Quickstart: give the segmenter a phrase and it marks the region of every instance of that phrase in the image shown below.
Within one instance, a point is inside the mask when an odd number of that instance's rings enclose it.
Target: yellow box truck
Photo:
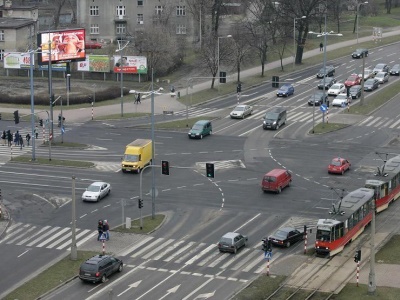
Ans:
[[[152,141],[149,139],[136,139],[136,140],[128,144],[126,147],[123,159],[122,160],[121,168],[122,172],[133,172],[140,173],[143,168],[147,165],[150,165],[152,160]]]

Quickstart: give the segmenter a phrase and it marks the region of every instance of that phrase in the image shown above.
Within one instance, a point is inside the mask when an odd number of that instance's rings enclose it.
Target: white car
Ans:
[[[244,119],[247,115],[251,115],[253,110],[252,106],[246,105],[239,105],[234,108],[234,110],[230,113],[230,117],[233,118],[240,118]]]
[[[342,83],[337,83],[333,85],[332,85],[330,89],[328,91],[328,95],[336,95],[334,96],[341,94],[339,93],[344,93],[346,90],[345,85]]]
[[[346,106],[348,102],[348,98],[346,93],[342,93],[335,97],[335,98],[332,102],[332,106],[338,106],[340,107],[344,105]]]
[[[362,79],[366,80],[370,78],[373,78],[375,75],[372,71],[371,69],[364,69],[364,78]],[[357,75],[362,78],[363,77],[361,72],[360,74]]]
[[[110,194],[111,190],[111,186],[109,183],[103,182],[95,182],[90,185],[82,195],[82,201],[93,201],[97,202],[106,196]]]

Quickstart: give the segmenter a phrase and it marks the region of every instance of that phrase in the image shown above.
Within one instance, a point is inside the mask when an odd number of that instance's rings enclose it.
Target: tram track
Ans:
[[[311,258],[293,273],[293,275],[284,282],[268,297],[264,300],[277,299],[300,299],[313,300],[318,294],[318,299],[330,299],[334,295],[339,293],[342,289],[356,274],[356,267],[353,261],[353,255],[357,249],[363,248],[364,255],[364,259],[360,265],[360,270],[365,264],[369,262],[370,252],[370,247],[369,243],[371,235],[370,230],[368,234],[364,232],[355,242],[349,244],[343,252],[331,258],[325,258],[315,257]],[[396,201],[390,205],[388,209],[376,215],[377,220],[375,230],[376,234],[382,237],[375,247],[376,254],[390,239],[394,234],[400,232],[400,222],[397,222],[400,211],[400,201]],[[350,264],[354,264],[354,268],[344,267]],[[321,293],[326,294],[326,297],[322,298]],[[387,226],[390,224],[398,224],[395,226]],[[367,228],[371,228],[370,223]],[[391,228],[387,232],[386,228]]]

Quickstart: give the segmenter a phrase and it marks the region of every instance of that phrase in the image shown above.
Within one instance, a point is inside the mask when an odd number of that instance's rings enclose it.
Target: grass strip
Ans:
[[[140,219],[136,219],[131,221],[131,228],[125,228],[125,225],[120,226],[116,228],[113,228],[112,231],[114,231],[124,233],[146,234],[153,232],[156,229],[162,224],[165,219],[165,215],[159,214],[157,214],[153,220],[151,216],[147,216],[143,217],[143,227],[144,228],[140,229]]]
[[[30,164],[39,164],[57,166],[77,167],[86,168],[90,168],[95,166],[95,164],[91,162],[83,161],[64,160],[56,159],[49,160],[49,158],[38,157],[34,158],[37,160],[33,161],[31,156],[22,155],[24,156],[12,157],[11,162],[25,163]]]

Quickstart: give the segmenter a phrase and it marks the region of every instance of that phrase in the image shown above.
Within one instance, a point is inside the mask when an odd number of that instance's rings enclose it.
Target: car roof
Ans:
[[[283,111],[286,111],[286,109],[282,107],[274,107],[273,109],[267,112],[268,114],[268,112],[272,112],[279,113]]]
[[[246,105],[238,105],[234,108],[244,107],[248,106]]]
[[[91,184],[89,185],[96,186],[100,186],[104,184],[108,184],[106,182],[102,182],[98,181],[99,182],[94,182]]]
[[[388,73],[386,72],[379,72],[375,75],[380,75],[378,74],[382,75],[386,75]]]
[[[280,231],[288,232],[296,230],[294,227],[283,227],[278,229]]]
[[[205,124],[211,121],[208,120],[200,120],[198,121],[194,124],[201,125]]]
[[[277,176],[286,172],[288,170],[284,169],[274,169],[270,171],[265,174],[264,176]]]
[[[229,232],[225,234],[224,233],[223,238],[233,238],[237,236],[238,235],[240,235],[240,233],[234,232]]]
[[[341,161],[346,160],[344,158],[340,157],[336,157],[331,160],[333,161]]]
[[[110,257],[110,255],[96,255],[86,260],[85,263],[90,264],[98,264],[98,263],[106,258]]]

